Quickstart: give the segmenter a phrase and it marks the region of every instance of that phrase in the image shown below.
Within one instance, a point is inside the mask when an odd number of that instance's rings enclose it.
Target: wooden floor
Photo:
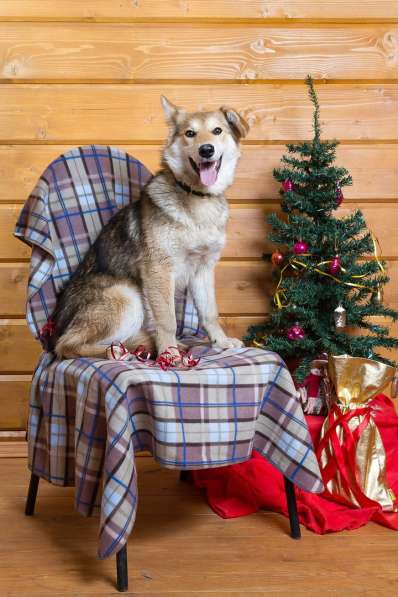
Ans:
[[[179,482],[177,472],[162,469],[149,458],[139,458],[140,501],[137,522],[129,543],[129,563],[130,595],[140,596],[217,597],[259,597],[265,595],[303,595],[320,596],[326,594],[341,596],[360,595],[398,596],[398,534],[373,524],[356,531],[320,536],[304,530],[302,540],[298,542],[289,538],[287,519],[277,514],[263,512],[247,517],[225,521],[216,516],[208,507],[199,492],[188,484]],[[117,594],[114,585],[116,560],[98,561],[95,556],[98,519],[86,519],[73,512],[73,489],[56,488],[41,482],[36,515],[30,519],[23,515],[24,501],[28,480],[25,459],[0,458],[0,597],[99,597]]]

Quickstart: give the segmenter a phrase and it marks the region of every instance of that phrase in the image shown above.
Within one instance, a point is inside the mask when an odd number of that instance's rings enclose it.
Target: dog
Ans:
[[[248,125],[236,110],[226,107],[210,112],[189,113],[162,96],[161,102],[170,132],[163,149],[161,170],[147,183],[138,202],[122,208],[105,226],[70,280],[59,295],[53,318],[55,326],[54,349],[59,358],[75,358],[81,356],[105,357],[107,346],[120,341],[131,351],[141,344],[160,353],[176,345],[175,289],[189,287],[202,324],[214,346],[224,349],[243,346],[239,339],[227,337],[219,323],[214,284],[214,269],[225,243],[227,223],[229,212],[224,192],[233,182],[235,169],[240,156],[239,142],[248,132]]]

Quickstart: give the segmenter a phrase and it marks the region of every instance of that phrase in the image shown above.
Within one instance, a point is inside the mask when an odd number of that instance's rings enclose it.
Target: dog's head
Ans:
[[[239,145],[240,139],[247,135],[249,128],[244,119],[232,108],[222,107],[218,110],[211,112],[204,112],[188,113],[183,109],[176,106],[162,95],[161,102],[169,128],[169,136],[163,152],[163,159],[178,180],[199,191],[211,194],[222,194],[233,181],[235,168],[240,155]]]

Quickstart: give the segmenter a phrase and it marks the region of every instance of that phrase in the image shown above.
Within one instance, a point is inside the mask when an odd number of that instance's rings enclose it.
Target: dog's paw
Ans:
[[[237,348],[244,346],[244,344],[241,340],[236,338],[223,337],[221,338],[217,338],[213,343],[215,347],[224,349]]]
[[[180,352],[176,342],[172,345],[163,345],[159,346],[157,352],[158,356],[162,354],[169,354],[173,356],[175,358],[180,357]]]

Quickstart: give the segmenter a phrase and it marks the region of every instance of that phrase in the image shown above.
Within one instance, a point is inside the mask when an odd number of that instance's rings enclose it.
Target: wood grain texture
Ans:
[[[271,278],[271,267],[268,263],[260,262],[240,261],[236,262],[221,262],[216,269],[216,285],[219,310],[221,314],[238,313],[243,315],[248,314],[256,315],[266,313],[269,308],[269,301],[275,286]],[[388,271],[391,281],[385,288],[384,303],[398,309],[398,261],[390,261],[388,265]]]
[[[394,25],[340,25],[282,27],[232,26],[213,24],[191,24],[56,23],[37,23],[34,28],[30,23],[0,23],[0,71],[2,78],[17,80],[29,79],[84,80],[96,81],[107,80],[182,80],[186,79],[217,80],[267,80],[282,79],[302,80],[310,72],[315,79],[398,79],[398,27]]]
[[[346,167],[352,175],[354,184],[344,189],[345,200],[372,200],[377,202],[398,200],[398,144],[370,144],[358,145],[340,145],[337,151],[337,164]],[[35,185],[38,178],[51,161],[73,146],[73,145],[22,145],[0,146],[0,202],[24,202]],[[242,149],[242,156],[237,169],[234,183],[227,192],[228,198],[233,201],[260,201],[272,199],[279,202],[279,185],[272,176],[272,170],[280,164],[280,160],[287,148],[283,145],[245,145]],[[159,169],[161,145],[136,145],[122,144],[120,147],[141,161],[152,171]]]
[[[224,315],[232,314],[251,315],[263,314],[268,311],[269,301],[274,285],[271,279],[271,265],[262,261],[223,261],[216,266],[216,284],[219,312]],[[5,263],[0,265],[0,317],[23,317],[25,312],[25,299],[28,270],[28,264],[15,264]],[[385,303],[398,309],[398,261],[389,261],[388,266],[388,274],[392,281],[385,289]]]
[[[263,254],[275,251],[275,246],[267,240],[267,234],[270,230],[265,217],[274,211],[282,216],[278,204],[273,203],[255,204],[232,204],[230,212],[230,220],[228,226],[227,243],[223,253],[223,258],[260,259]],[[351,203],[346,205],[336,213],[340,216],[346,216],[358,207],[362,210],[368,226],[380,240],[382,253],[385,257],[398,257],[398,230],[396,224],[398,220],[398,205],[394,203],[387,203],[382,211],[379,203]],[[30,257],[31,248],[12,236],[17,215],[21,209],[21,205],[0,204],[0,229],[5,233],[0,236],[0,259],[7,260],[26,259]],[[14,288],[15,280],[10,280],[11,287]]]
[[[25,466],[28,450],[26,441],[0,441],[0,458],[7,458],[11,459],[18,458],[22,458]]]
[[[4,320],[0,320],[0,352],[1,356],[0,365],[0,373],[25,373],[33,371],[37,363],[41,350],[40,344],[33,338],[28,329],[24,319],[14,319]],[[4,428],[3,424],[1,421],[0,428]]]
[[[0,228],[1,232],[0,237],[0,259],[26,259],[30,257],[31,251],[30,247],[13,236],[13,233],[17,218],[21,210],[22,206],[13,204],[0,204]]]
[[[27,420],[28,404],[29,392],[31,377],[30,375],[0,375],[0,408],[2,425],[5,429],[12,430],[25,429]],[[1,450],[1,441],[0,448]]]
[[[66,142],[74,145],[78,142],[134,143],[143,140],[147,143],[163,141],[167,133],[159,103],[162,92],[173,102],[191,109],[213,109],[228,103],[240,111],[250,124],[249,141],[265,142],[279,140],[312,138],[311,125],[312,110],[304,85],[221,85],[199,86],[177,85],[103,85],[97,86],[87,85],[19,85],[5,84],[1,86],[0,123],[0,143],[13,141],[24,142]],[[345,141],[354,140],[358,141],[398,139],[398,86],[391,84],[319,85],[319,100],[322,106],[323,138],[338,138]]]
[[[216,282],[218,290],[220,313],[236,313],[238,304],[241,314],[251,314],[264,313],[266,302],[264,295],[264,288],[265,280],[269,279],[270,268],[264,262],[222,262],[216,269]],[[0,316],[23,316],[25,311],[25,300],[28,271],[28,264],[22,264],[2,263],[0,267]]]
[[[279,187],[271,175],[285,151],[284,141],[311,138],[311,108],[302,79],[309,71],[318,81],[324,138],[341,138],[337,162],[350,170],[355,185],[344,190],[345,202],[338,212],[341,216],[360,206],[370,228],[380,241],[384,256],[389,258],[390,285],[385,290],[385,302],[398,308],[398,84],[398,3],[394,0],[250,0],[117,0],[1,0],[0,5],[0,68],[1,90],[0,113],[0,317],[0,429],[22,429],[29,378],[22,375],[34,368],[41,347],[29,333],[23,318],[30,248],[11,237],[17,214],[45,166],[61,152],[82,142],[121,145],[155,171],[159,163],[159,151],[167,132],[159,102],[161,92],[188,109],[213,109],[225,104],[234,105],[252,125],[234,183],[228,194],[232,208],[224,259],[217,269],[217,293],[224,326],[231,335],[242,336],[249,324],[260,321],[268,309],[273,286],[270,266],[260,261],[260,255],[273,249],[266,239],[265,214],[278,209]],[[261,592],[250,580],[245,585],[245,594]],[[224,590],[240,591],[240,585],[232,583]],[[202,591],[203,586],[193,583],[192,591]],[[221,585],[210,586],[217,592]]]
[[[91,21],[97,19],[134,19],[145,18],[153,20],[158,19],[215,19],[223,21],[233,19],[317,19],[321,20],[328,19],[336,20],[375,19],[383,20],[398,18],[398,8],[395,0],[314,0],[180,0],[120,0],[113,2],[105,0],[32,0],[2,0],[0,4],[0,18],[75,19],[86,19]]]
[[[398,546],[398,535],[390,530],[371,523],[353,532],[333,533],[320,536],[302,528],[303,538],[299,544],[290,539],[287,518],[272,512],[261,512],[248,516],[224,521],[209,509],[200,491],[192,485],[178,482],[178,472],[162,468],[150,458],[141,458],[136,460],[140,500],[133,532],[129,544],[129,576],[131,589],[128,594],[137,597],[288,597],[293,594],[302,597],[318,597],[323,594],[394,596],[397,586],[397,565],[394,557],[386,558],[386,553],[394,553]],[[5,597],[111,597],[117,594],[113,586],[115,571],[114,557],[100,562],[95,556],[98,533],[98,518],[84,518],[73,510],[74,489],[52,486],[44,481],[40,483],[35,517],[25,517],[23,513],[29,475],[24,459],[3,459],[0,463],[0,525],[7,530],[7,539],[0,544],[0,581]],[[361,590],[366,577],[366,591]]]
[[[280,217],[284,217],[278,205],[268,203],[260,205],[242,204],[233,204],[230,212],[231,216],[228,226],[227,244],[223,253],[223,258],[238,258],[242,259],[253,258],[260,258],[263,253],[272,253],[277,247],[266,238],[271,229],[265,218],[275,211]],[[381,210],[379,203],[347,203],[335,213],[336,217],[346,217],[356,209],[361,209],[368,227],[379,240],[381,250],[377,249],[385,258],[398,257],[398,231],[397,227],[398,217],[398,203],[386,203]]]
[[[26,293],[28,280],[28,264],[15,263],[2,263],[0,266],[0,315],[11,316],[25,314]]]

